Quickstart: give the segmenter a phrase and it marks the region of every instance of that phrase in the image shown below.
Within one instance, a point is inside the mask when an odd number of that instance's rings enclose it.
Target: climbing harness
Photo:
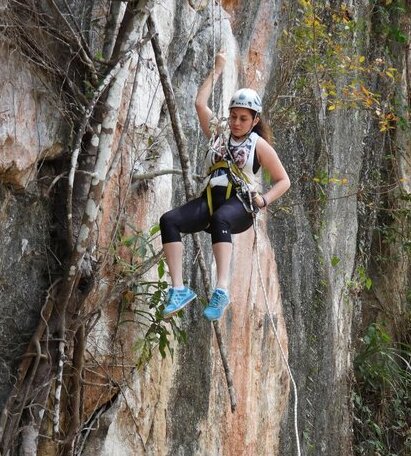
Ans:
[[[234,188],[237,197],[242,203],[245,209],[249,213],[256,213],[260,210],[253,202],[253,192],[251,192],[248,186],[249,181],[248,179],[231,160],[223,160],[218,162],[210,167],[209,172],[211,177],[215,171],[220,169],[224,170],[228,178],[228,183],[225,198],[227,201],[231,196],[233,188]],[[212,192],[210,181],[206,188],[207,201],[210,215],[213,215]]]
[[[206,188],[207,203],[209,211],[210,216],[213,215],[214,209],[213,210],[212,195],[212,189],[210,184],[209,182]],[[218,169],[227,169],[228,165],[226,161],[222,161],[217,163],[210,168],[210,174],[212,174]],[[232,188],[233,186],[231,181],[229,181],[227,187],[225,198],[227,201],[230,197],[232,192]]]
[[[216,171],[221,170],[227,175],[228,181],[225,199],[229,199],[232,194],[233,188],[238,199],[242,202],[243,206],[248,213],[258,213],[259,209],[257,205],[253,203],[253,196],[255,196],[255,192],[251,191],[249,186],[251,183],[248,177],[236,164],[230,149],[230,135],[226,135],[229,130],[226,118],[217,119],[213,118],[210,122],[211,137],[210,137],[208,153],[221,153],[221,148],[225,151],[222,159],[209,167],[208,172],[209,180],[206,189],[207,201],[210,215],[213,215],[212,192],[210,183],[211,179]],[[219,150],[216,149],[216,144]]]

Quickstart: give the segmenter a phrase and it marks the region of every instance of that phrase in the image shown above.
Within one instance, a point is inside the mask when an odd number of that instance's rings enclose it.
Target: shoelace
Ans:
[[[184,297],[184,290],[175,290],[177,304],[180,304]]]
[[[222,299],[225,295],[222,293],[214,293],[210,302],[210,307],[221,307],[223,304]]]
[[[187,290],[180,290],[170,289],[170,300],[173,299],[174,303],[178,306],[185,297],[185,291]]]

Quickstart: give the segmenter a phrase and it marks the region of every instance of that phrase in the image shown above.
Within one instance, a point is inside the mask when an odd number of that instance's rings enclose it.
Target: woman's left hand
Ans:
[[[262,209],[266,207],[267,205],[265,198],[261,195],[262,194],[257,193],[253,196],[253,201],[259,209]]]

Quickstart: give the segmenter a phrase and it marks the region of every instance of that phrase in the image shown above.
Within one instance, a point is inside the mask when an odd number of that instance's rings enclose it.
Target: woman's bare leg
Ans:
[[[221,288],[226,290],[228,289],[230,266],[231,262],[232,248],[232,244],[229,242],[219,242],[213,244],[213,251],[216,262],[217,272],[217,282],[216,287]]]
[[[183,286],[182,268],[183,246],[182,242],[172,242],[163,244],[163,248],[166,258],[166,260],[171,278],[173,288],[174,287],[179,287]]]

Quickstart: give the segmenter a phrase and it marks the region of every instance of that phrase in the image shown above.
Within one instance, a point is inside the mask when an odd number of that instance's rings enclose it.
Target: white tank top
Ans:
[[[258,190],[257,175],[253,173],[253,168],[256,145],[259,135],[252,131],[245,140],[237,141],[230,137],[227,141],[231,154],[236,165],[247,177],[250,183],[249,187],[251,191]],[[220,161],[225,160],[228,154],[224,144],[220,147],[220,138],[217,138],[212,148],[209,149],[206,156],[205,161],[206,170],[208,171],[210,167]],[[211,178],[209,183],[211,187],[218,186],[228,186],[228,178],[226,173],[217,170]]]

